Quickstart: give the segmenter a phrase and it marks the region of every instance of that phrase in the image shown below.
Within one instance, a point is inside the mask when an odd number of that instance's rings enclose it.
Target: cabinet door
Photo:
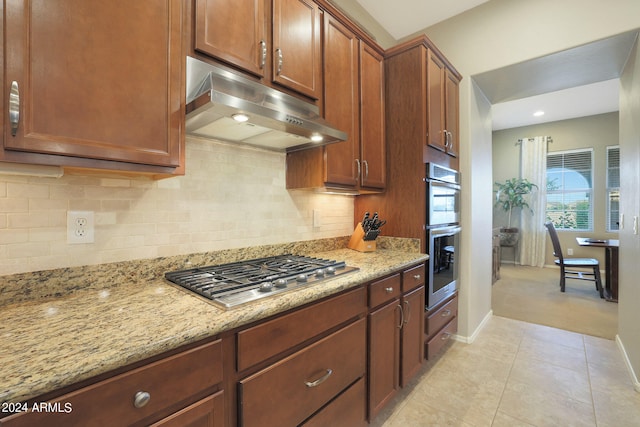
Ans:
[[[402,333],[401,356],[401,385],[404,387],[420,368],[424,358],[424,317],[425,295],[425,288],[421,287],[403,296],[401,301],[404,315]]]
[[[196,0],[195,33],[195,49],[201,52],[241,68],[263,78],[267,57],[266,10],[264,0]]]
[[[182,142],[184,86],[181,32],[182,26],[182,0],[152,0],[143,2],[83,0],[52,1],[48,0],[33,0],[29,2],[15,1],[6,3],[5,16],[6,56],[5,92],[15,82],[20,88],[20,120],[17,129],[5,126],[4,149],[58,155],[64,165],[64,156],[118,161],[159,166],[179,166]]]
[[[358,69],[358,40],[354,34],[328,14],[325,17],[324,48],[324,66],[325,84],[324,101],[325,117],[328,122],[347,133],[349,139],[345,141],[325,146],[325,182],[341,185],[355,187],[357,183],[356,160],[359,156],[359,126]]]
[[[312,0],[273,0],[273,14],[272,81],[315,99],[320,99],[322,91],[321,58],[321,23],[319,7]]]
[[[400,333],[401,321],[399,300],[395,299],[394,301],[369,314],[369,420],[371,421],[394,395],[399,388],[400,350]]]
[[[447,148],[448,155],[457,156],[459,151],[459,80],[447,69],[445,83],[446,118],[445,116],[446,129],[449,133],[449,142]]]
[[[384,189],[386,185],[385,113],[384,102],[384,65],[382,55],[363,42],[361,42],[360,56],[361,120],[361,164],[362,170],[361,187]]]
[[[428,119],[428,145],[440,150],[445,151],[447,147],[445,129],[445,106],[444,75],[445,65],[430,49],[428,52],[427,81]]]
[[[194,427],[223,427],[225,422],[224,417],[224,402],[223,393],[222,391],[199,401],[182,410],[177,412],[166,418],[158,422],[151,425],[151,427],[181,427],[185,426]]]

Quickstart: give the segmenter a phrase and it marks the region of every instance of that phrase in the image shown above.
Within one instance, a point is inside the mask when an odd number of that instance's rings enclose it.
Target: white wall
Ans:
[[[492,263],[492,170],[485,165],[490,165],[492,156],[491,121],[490,104],[476,84],[462,85],[461,98],[461,109],[465,110],[466,114],[461,114],[461,139],[468,140],[469,135],[473,135],[473,144],[469,144],[462,152],[460,159],[462,175],[462,259],[466,260],[461,266],[460,305],[458,331],[458,335],[470,339],[491,309],[491,294],[490,290]],[[489,292],[487,292],[487,278],[489,278]]]
[[[640,384],[637,379],[640,374],[640,313],[638,309],[640,294],[640,232],[634,233],[632,225],[634,216],[640,216],[640,44],[637,40],[635,48],[628,62],[621,80],[620,105],[621,184],[621,212],[624,216],[624,222],[619,233],[621,246],[619,260],[620,264],[619,317],[619,341],[624,348],[635,375],[636,390],[640,392]]]
[[[186,176],[162,180],[103,178],[87,176],[65,176],[59,179],[0,175],[0,275],[57,268],[176,255],[207,251],[350,235],[353,230],[353,196],[325,195],[285,189],[285,154],[188,138],[186,145]],[[89,210],[95,212],[95,244],[66,244],[66,214],[67,210]],[[313,209],[320,210],[322,226],[313,228]]]

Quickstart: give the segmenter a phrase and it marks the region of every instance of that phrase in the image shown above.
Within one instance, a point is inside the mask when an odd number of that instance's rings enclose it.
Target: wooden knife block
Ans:
[[[361,252],[374,252],[376,249],[376,240],[365,241],[363,240],[365,233],[361,223],[358,223],[349,241],[348,248]]]

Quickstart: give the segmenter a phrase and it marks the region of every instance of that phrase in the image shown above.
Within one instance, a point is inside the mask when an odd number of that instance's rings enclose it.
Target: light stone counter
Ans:
[[[211,259],[201,260],[204,264],[194,264],[195,256],[183,257],[177,265],[175,259],[146,262],[161,264],[144,270],[135,264],[129,272],[125,263],[110,267],[111,273],[106,273],[98,268],[62,269],[53,273],[35,273],[29,282],[28,276],[0,277],[0,366],[0,402],[21,402],[92,377],[202,339],[213,336],[364,283],[370,280],[426,260],[428,255],[421,254],[411,245],[407,247],[391,242],[372,254],[331,247],[344,245],[342,240],[333,245],[308,247],[306,252],[299,247],[297,252],[329,259],[343,260],[361,270],[326,282],[270,297],[228,310],[224,310],[164,280],[160,271],[168,271],[189,265],[206,265]],[[289,253],[290,247],[270,247],[262,256],[271,256],[272,252]],[[257,257],[255,252],[240,251],[239,257]],[[75,279],[89,275],[89,283],[79,284]]]

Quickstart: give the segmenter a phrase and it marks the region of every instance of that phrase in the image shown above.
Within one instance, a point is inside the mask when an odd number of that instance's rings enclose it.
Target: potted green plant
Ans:
[[[533,213],[528,203],[528,195],[532,192],[534,187],[538,188],[536,184],[532,183],[526,179],[520,178],[511,178],[502,183],[496,182],[495,185],[497,188],[495,206],[501,208],[508,213],[508,222],[507,227],[500,228],[500,240],[502,246],[515,246],[519,238],[519,227],[511,227],[511,221],[512,213],[514,208],[527,208]]]

